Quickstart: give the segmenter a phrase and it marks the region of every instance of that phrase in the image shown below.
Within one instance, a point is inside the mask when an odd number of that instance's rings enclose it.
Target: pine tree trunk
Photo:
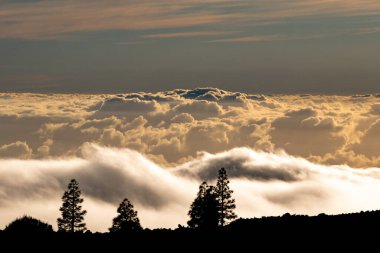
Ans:
[[[73,191],[72,198],[72,203],[71,210],[72,208],[71,212],[72,210],[71,217],[71,232],[75,232],[74,229],[75,229],[74,227],[75,217],[74,219],[75,211],[75,202],[74,204],[75,199],[75,195],[73,194],[75,194]]]
[[[222,199],[221,197],[221,204],[222,202],[221,207],[221,218],[220,216],[221,220],[221,225],[223,228],[224,224],[224,187],[222,187],[222,191],[221,195]]]

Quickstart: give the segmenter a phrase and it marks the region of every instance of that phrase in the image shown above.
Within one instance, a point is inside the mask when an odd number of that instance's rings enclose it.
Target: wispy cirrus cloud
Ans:
[[[367,27],[365,28],[360,28],[357,32],[357,34],[369,34],[380,33],[380,27]]]
[[[65,37],[72,33],[97,31],[171,28],[203,25],[223,22],[223,20],[233,18],[234,14],[211,10],[187,11],[188,7],[203,6],[199,1],[172,1],[168,0],[160,1],[124,1],[114,0],[105,2],[103,1],[89,1],[85,0],[77,1],[69,0],[67,1],[41,1],[33,3],[3,4],[0,10],[0,37],[5,38],[50,39],[55,39]],[[213,5],[223,1],[211,1]]]
[[[203,37],[214,36],[226,35],[236,33],[238,33],[233,31],[229,32],[211,31],[192,31],[190,32],[184,32],[170,33],[166,33],[152,34],[144,35],[143,38],[161,39],[174,38],[196,37],[200,37],[205,36]]]
[[[294,38],[290,36],[286,35],[258,35],[256,36],[250,36],[242,37],[228,38],[216,40],[208,41],[211,42],[223,43],[233,42],[237,43],[248,42],[261,42],[278,41],[293,40]]]
[[[258,35],[239,37],[230,38],[226,38],[209,41],[209,42],[222,43],[240,43],[249,42],[253,43],[258,42],[265,42],[280,41],[301,40],[313,39],[330,37],[344,34],[346,33],[341,32],[340,33],[322,34],[316,34],[294,35],[279,34],[267,35]]]
[[[348,0],[314,0],[304,1],[298,0],[272,1],[263,0],[251,1],[241,0],[237,1],[221,0],[206,0],[202,1],[194,0],[162,0],[126,1],[114,0],[108,1],[68,0],[66,1],[44,1],[9,3],[11,2],[0,3],[0,38],[43,39],[57,39],[71,36],[76,33],[115,30],[129,30],[175,28],[213,25],[221,27],[228,25],[244,27],[248,24],[255,24],[275,22],[287,22],[292,19],[320,16],[342,17],[357,16],[369,16],[380,15],[380,2],[373,0]],[[200,36],[199,33],[194,32],[193,36]]]

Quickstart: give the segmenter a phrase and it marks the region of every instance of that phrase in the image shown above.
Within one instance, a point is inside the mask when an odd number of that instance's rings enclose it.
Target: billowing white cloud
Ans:
[[[203,153],[191,161],[172,168],[165,168],[153,162],[137,152],[127,149],[113,149],[87,144],[83,149],[83,158],[39,160],[0,160],[0,222],[2,227],[17,216],[28,214],[47,221],[55,225],[62,194],[71,178],[77,178],[85,200],[84,205],[88,212],[86,220],[91,230],[105,231],[110,225],[118,204],[125,196],[131,200],[139,213],[142,224],[147,227],[175,227],[179,224],[185,224],[187,220],[186,214],[201,181],[206,180],[210,183],[214,183],[218,170],[222,167],[226,168],[231,180],[231,185],[237,205],[237,215],[244,217],[250,217],[268,215],[278,215],[286,212],[308,214],[348,212],[380,208],[380,168],[374,168],[362,170],[353,169],[347,166],[327,166],[315,164],[303,159],[281,153],[272,153],[258,152],[248,148],[237,148],[217,154]]]
[[[23,158],[30,158],[32,153],[32,151],[27,144],[28,143],[18,141],[17,142],[1,146],[0,149],[0,155],[1,157],[10,158],[14,157]]]

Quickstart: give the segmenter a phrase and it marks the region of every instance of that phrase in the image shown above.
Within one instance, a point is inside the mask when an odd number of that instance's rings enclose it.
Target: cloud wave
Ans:
[[[201,181],[206,180],[213,184],[218,169],[225,166],[231,179],[231,183],[237,203],[237,214],[246,217],[282,214],[286,212],[308,214],[348,212],[380,208],[380,168],[372,168],[363,170],[353,169],[347,166],[327,166],[315,164],[303,159],[283,153],[270,153],[260,152],[247,148],[237,148],[217,154],[206,153],[198,154],[198,158],[173,168],[163,168],[136,151],[102,147],[88,143],[83,150],[83,158],[44,160],[0,160],[0,225],[3,226],[16,217],[27,213],[54,224],[59,212],[60,198],[70,178],[76,178],[79,182],[85,198],[84,206],[89,210],[86,220],[91,230],[105,231],[110,225],[118,204],[124,197],[128,197],[135,205],[139,213],[143,225],[149,227],[175,227],[179,224],[185,224],[187,211]]]

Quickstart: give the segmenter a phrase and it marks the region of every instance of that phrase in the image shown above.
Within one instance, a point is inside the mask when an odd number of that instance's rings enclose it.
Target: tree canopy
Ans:
[[[213,229],[218,226],[219,218],[218,203],[216,191],[214,186],[209,186],[205,181],[200,185],[198,193],[196,198],[191,205],[188,215],[190,216],[190,220],[188,222],[189,227],[201,229]]]
[[[204,181],[200,186],[197,196],[193,202],[188,213],[190,219],[188,222],[188,226],[192,228],[203,229],[213,229],[219,226],[224,226],[229,221],[236,219],[236,215],[233,210],[236,208],[235,201],[232,197],[233,192],[229,187],[229,182],[226,170],[223,168],[218,171],[218,177],[216,186],[210,186]]]
[[[137,231],[142,229],[139,219],[137,215],[137,211],[135,211],[133,206],[130,201],[126,198],[120,203],[120,204],[117,210],[118,216],[116,216],[113,220],[113,224],[111,228],[109,228],[110,233],[111,232],[126,232]]]

